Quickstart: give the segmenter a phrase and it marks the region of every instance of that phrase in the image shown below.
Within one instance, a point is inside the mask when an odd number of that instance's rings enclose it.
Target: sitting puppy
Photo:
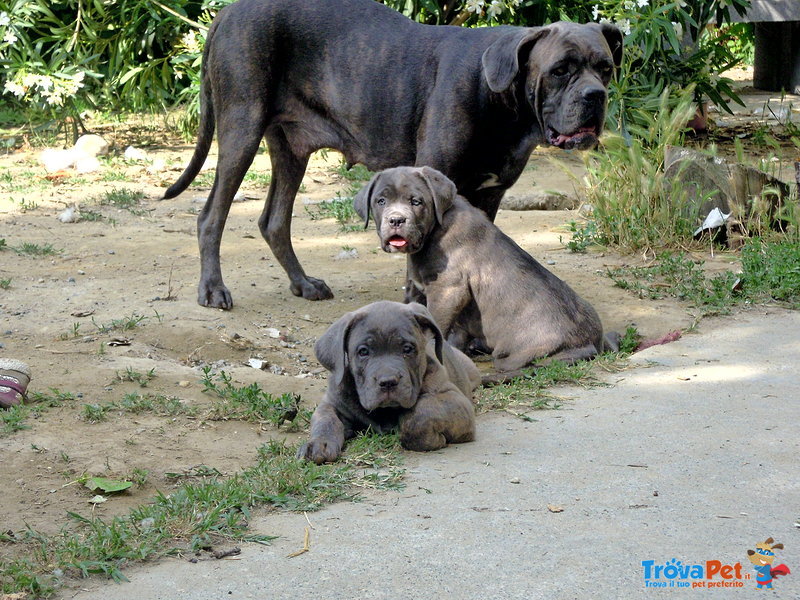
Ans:
[[[345,440],[370,427],[377,432],[386,432],[399,426],[401,443],[407,449],[421,451],[436,450],[448,444],[472,441],[475,433],[474,412],[471,397],[480,380],[479,372],[471,360],[446,342],[427,309],[423,305],[381,301],[346,314],[332,324],[316,343],[315,352],[320,363],[330,371],[327,393],[312,415],[310,440],[299,449],[298,456],[319,464],[336,460],[340,454]]]
[[[403,252],[409,255],[408,268],[410,280],[427,296],[428,309],[446,338],[463,347],[463,333],[483,341],[491,349],[496,371],[513,372],[542,359],[571,362],[592,357],[606,348],[601,323],[596,311],[565,283],[547,270],[503,233],[478,209],[456,194],[456,186],[441,173],[428,167],[399,167],[378,172],[354,200],[355,209],[368,226],[370,210],[374,216],[383,249],[388,252]],[[461,344],[454,339],[461,336]]]

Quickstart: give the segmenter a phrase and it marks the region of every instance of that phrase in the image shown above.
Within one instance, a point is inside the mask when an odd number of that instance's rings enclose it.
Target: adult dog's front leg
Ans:
[[[333,406],[326,398],[322,401],[313,414],[311,421],[311,433],[309,441],[298,450],[297,458],[303,458],[318,464],[335,461],[340,455],[345,440],[344,427]]]
[[[451,383],[446,389],[421,394],[415,406],[400,419],[400,441],[404,448],[416,451],[427,451],[439,449],[450,443],[460,443],[474,440],[475,434],[474,409],[470,400]]]

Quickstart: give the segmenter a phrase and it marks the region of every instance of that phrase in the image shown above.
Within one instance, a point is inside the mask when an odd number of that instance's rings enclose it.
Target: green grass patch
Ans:
[[[656,299],[671,297],[688,302],[691,306],[700,309],[700,316],[729,313],[735,305],[777,301],[791,308],[800,308],[800,242],[766,242],[759,239],[747,241],[741,252],[742,270],[740,274],[728,271],[708,277],[703,268],[703,261],[696,261],[683,254],[665,252],[658,255],[653,265],[639,267],[625,267],[610,269],[606,271],[617,287],[631,291],[641,298]]]
[[[321,202],[315,205],[306,205],[305,209],[311,220],[317,220],[331,218],[335,220],[339,225],[341,231],[357,231],[363,229],[363,223],[353,207],[353,200],[356,190],[351,189],[348,196],[342,196],[338,191],[335,198]]]
[[[204,387],[203,391],[214,396],[215,400],[206,418],[213,420],[237,419],[247,421],[264,422],[279,426],[285,423],[290,430],[296,430],[307,425],[310,421],[311,414],[309,410],[300,408],[300,395],[288,393],[276,396],[263,391],[258,384],[254,382],[246,386],[234,386],[230,376],[224,370],[213,376],[210,367],[204,367],[201,383]]]
[[[106,333],[114,331],[127,331],[135,328],[149,318],[137,313],[133,313],[128,317],[117,319],[113,319],[106,323],[97,323],[93,317],[92,322],[100,333]]]
[[[110,206],[118,209],[125,210],[136,216],[141,216],[146,214],[150,211],[138,208],[140,204],[146,197],[145,193],[140,190],[133,190],[125,188],[117,188],[107,191],[95,198],[100,206]]]
[[[127,580],[122,570],[130,564],[167,555],[178,555],[209,550],[219,543],[242,542],[270,543],[272,536],[252,534],[247,530],[252,508],[264,506],[293,511],[312,511],[332,502],[357,499],[359,487],[374,487],[380,489],[399,489],[402,473],[396,436],[366,436],[358,439],[345,451],[344,460],[332,465],[318,465],[295,458],[297,449],[280,442],[272,441],[260,447],[256,464],[228,478],[214,475],[198,482],[185,482],[169,495],[159,493],[153,500],[130,511],[127,515],[105,520],[69,512],[71,523],[58,534],[49,537],[30,528],[20,532],[0,533],[0,541],[20,547],[19,558],[0,562],[0,585],[3,593],[25,592],[42,599],[52,596],[68,577],[83,577],[99,574],[117,581]]]
[[[12,280],[12,278],[0,278],[0,289],[6,290],[10,288]]]
[[[38,244],[27,242],[23,242],[21,245],[12,247],[13,250],[19,255],[35,257],[40,257],[56,255],[63,251],[54,247],[50,243]]]
[[[156,377],[155,372],[155,367],[144,373],[136,371],[131,367],[127,367],[124,372],[116,372],[115,376],[118,382],[133,382],[138,383],[140,387],[145,387]]]
[[[480,390],[475,397],[478,411],[503,410],[529,420],[528,413],[534,410],[558,408],[562,403],[561,399],[547,389],[555,385],[566,384],[586,386],[604,385],[591,373],[598,359],[594,361],[581,361],[571,365],[559,361],[555,361],[546,366],[527,369],[525,374],[509,382]]]
[[[187,405],[178,397],[159,394],[149,394],[129,393],[124,396],[122,400],[111,404],[111,409],[134,414],[151,413],[160,416],[166,416],[171,417],[181,415],[192,415],[196,414],[196,410],[192,407]]]
[[[51,408],[61,406],[65,403],[76,400],[72,393],[60,391],[56,388],[51,388],[49,393],[35,392],[29,392],[27,402],[0,412],[0,437],[6,436],[22,430],[29,429],[28,420],[39,418]]]
[[[335,172],[342,178],[352,182],[365,182],[369,180],[374,173],[361,164],[355,164],[348,169],[346,162],[342,161],[338,167],[337,167]]]

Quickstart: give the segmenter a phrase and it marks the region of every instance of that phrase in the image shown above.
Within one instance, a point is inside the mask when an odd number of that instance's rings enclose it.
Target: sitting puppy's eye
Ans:
[[[357,355],[360,357],[364,357],[368,356],[370,352],[368,348],[366,346],[362,346],[357,349]]]
[[[403,353],[408,355],[412,354],[416,352],[416,348],[413,344],[409,343],[405,343],[402,349]]]
[[[382,206],[386,203],[386,199],[384,197],[380,197],[376,200],[376,204]]]
[[[411,197],[410,200],[410,204],[413,206],[418,206],[422,204],[423,203],[421,199],[416,197]]]

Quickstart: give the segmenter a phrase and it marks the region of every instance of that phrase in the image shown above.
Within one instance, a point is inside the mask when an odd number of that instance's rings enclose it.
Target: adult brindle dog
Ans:
[[[220,243],[231,202],[263,139],[267,139],[273,176],[258,228],[287,273],[292,293],[314,301],[333,297],[325,282],[306,275],[292,248],[290,230],[291,210],[311,153],[325,147],[341,151],[349,164],[361,163],[374,171],[400,165],[429,165],[453,179],[462,195],[493,219],[505,190],[517,180],[535,146],[544,142],[564,148],[587,148],[595,145],[603,125],[609,80],[623,53],[621,32],[611,25],[562,23],[532,28],[510,27],[468,28],[420,25],[373,0],[241,0],[220,10],[209,31],[203,57],[200,129],[194,154],[184,173],[164,194],[169,199],[184,191],[197,175],[209,151],[216,124],[219,149],[216,178],[198,221],[201,272],[198,300],[201,305],[229,309],[234,304],[220,272]]]

